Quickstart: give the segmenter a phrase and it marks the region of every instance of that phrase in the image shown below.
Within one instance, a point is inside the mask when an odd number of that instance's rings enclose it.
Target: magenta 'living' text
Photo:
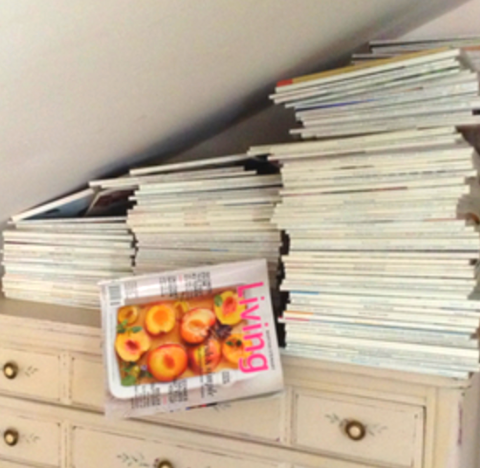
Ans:
[[[247,290],[263,287],[265,283],[261,282],[247,285],[243,285],[238,287],[239,304],[246,305],[245,311],[241,314],[241,318],[248,321],[249,324],[243,327],[244,341],[250,341],[251,345],[244,350],[251,353],[248,357],[240,360],[239,365],[241,371],[247,373],[269,370],[268,360],[263,351],[265,347],[264,331],[262,321],[262,317],[257,312],[260,305],[260,300],[265,300],[264,296],[260,298],[256,297],[245,299],[243,294]]]

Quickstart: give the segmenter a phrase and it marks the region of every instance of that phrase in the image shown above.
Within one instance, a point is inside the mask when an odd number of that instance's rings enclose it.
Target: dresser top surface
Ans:
[[[8,299],[0,295],[0,336],[3,332],[9,335],[8,328],[12,329],[20,327],[27,332],[24,336],[28,336],[28,330],[45,330],[66,335],[79,335],[88,336],[99,340],[101,335],[101,314],[99,310],[95,310]],[[326,375],[333,373],[348,375],[359,378],[382,379],[417,385],[454,388],[462,388],[470,386],[469,381],[392,370],[378,369],[373,367],[352,365],[290,356],[283,354],[282,359],[286,372],[290,371],[294,373],[301,369],[301,375],[307,375],[312,373]]]
[[[0,295],[0,315],[15,318],[21,318],[54,322],[83,327],[89,327],[97,329],[101,327],[101,316],[100,311],[95,310],[40,303],[8,299]]]

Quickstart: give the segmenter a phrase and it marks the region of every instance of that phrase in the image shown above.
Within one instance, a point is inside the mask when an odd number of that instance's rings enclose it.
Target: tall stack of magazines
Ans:
[[[282,243],[281,234],[276,225],[271,222],[275,204],[280,200],[281,177],[277,169],[264,158],[253,158],[245,154],[238,154],[132,169],[126,176],[114,179],[90,181],[90,187],[108,190],[134,190],[130,200],[133,206],[127,213],[127,224],[135,236],[136,252],[133,271],[137,275],[201,266],[261,258],[267,261],[272,298],[276,310],[280,308],[280,296],[278,292],[279,254]]]
[[[139,274],[258,258],[265,258],[268,263],[271,286],[275,286],[277,276],[281,241],[280,233],[271,220],[275,203],[279,201],[280,174],[259,174],[255,162],[245,154],[240,154],[174,164],[168,164],[131,170],[130,175],[138,180],[138,188],[132,198],[135,204],[128,214],[127,223],[135,234],[138,249],[135,265],[135,273]]]
[[[279,83],[273,100],[295,109],[301,127],[291,133],[317,140],[251,148],[250,155],[269,154],[269,159],[280,164],[283,184],[282,201],[277,205],[273,219],[290,237],[290,251],[284,258],[285,277],[280,289],[289,293],[289,301],[282,319],[286,326],[286,353],[333,361],[462,378],[479,369],[478,331],[480,312],[477,272],[479,257],[479,155],[457,129],[480,124],[474,111],[480,107],[478,78],[461,51],[448,49],[420,53],[348,67]]]
[[[3,231],[3,265],[5,273],[2,279],[2,290],[6,297],[18,299],[87,308],[99,309],[100,303],[97,283],[102,280],[126,276],[132,274],[132,262],[134,254],[133,237],[126,224],[126,216],[114,216],[118,210],[125,211],[125,203],[128,198],[128,192],[109,191],[87,189],[12,216],[7,229]]]

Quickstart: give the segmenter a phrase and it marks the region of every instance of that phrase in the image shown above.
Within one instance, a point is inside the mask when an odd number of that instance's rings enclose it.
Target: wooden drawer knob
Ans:
[[[155,468],[173,468],[173,466],[170,462],[166,460],[161,460],[163,461],[159,461]]]
[[[4,433],[3,438],[4,436],[4,442],[9,446],[14,446],[18,443],[19,439],[19,432],[14,429],[7,429]]]
[[[4,365],[3,370],[4,376],[8,379],[15,379],[18,374],[19,369],[17,364],[13,362],[8,362]]]
[[[359,441],[363,439],[366,435],[366,427],[361,422],[352,420],[346,422],[344,430],[346,434],[351,440],[355,441]]]

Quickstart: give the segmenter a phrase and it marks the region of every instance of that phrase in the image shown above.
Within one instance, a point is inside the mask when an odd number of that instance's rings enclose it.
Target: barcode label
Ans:
[[[112,284],[114,285],[109,285],[108,288],[109,302],[110,306],[120,306],[122,303],[122,292],[121,287],[120,285]]]
[[[188,273],[184,275],[185,287],[185,293],[186,297],[197,297],[202,295],[211,293],[212,289],[210,272],[206,271],[202,271],[198,272]]]

